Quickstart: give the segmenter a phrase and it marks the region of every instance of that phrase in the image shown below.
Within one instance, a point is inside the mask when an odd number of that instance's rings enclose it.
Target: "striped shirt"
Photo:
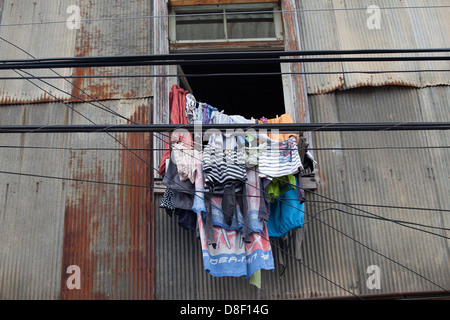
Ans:
[[[298,173],[303,167],[301,162],[295,137],[292,137],[288,139],[277,143],[273,143],[265,149],[261,151],[258,164],[258,169],[261,178],[265,177],[269,178],[274,177],[280,177]]]
[[[208,145],[204,147],[203,156],[203,160],[202,162],[205,186],[211,186],[224,185],[231,182],[242,182],[246,181],[246,172],[244,155],[242,150],[237,149],[225,150]]]

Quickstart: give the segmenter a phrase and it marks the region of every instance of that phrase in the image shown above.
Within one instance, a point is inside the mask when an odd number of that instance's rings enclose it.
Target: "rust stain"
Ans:
[[[150,188],[144,188],[80,182],[75,181],[70,183],[69,195],[66,201],[65,214],[60,298],[64,300],[77,299],[87,300],[92,299],[153,299],[153,286],[151,264],[152,245],[150,232],[152,193]],[[112,154],[71,151],[69,157],[69,166],[74,179],[118,182],[122,184],[145,186],[151,185],[150,150],[144,151],[134,151],[143,160],[140,160],[130,152],[124,151]],[[140,149],[149,148],[149,135],[144,133],[130,133],[126,134],[117,134],[116,138],[130,149]],[[66,269],[72,265],[77,265],[80,269],[81,289],[69,289],[66,284],[69,276]],[[148,124],[149,106],[142,105],[136,109],[130,120]]]

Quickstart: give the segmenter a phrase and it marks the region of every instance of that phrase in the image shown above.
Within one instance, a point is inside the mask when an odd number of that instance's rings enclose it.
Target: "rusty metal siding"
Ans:
[[[144,186],[151,186],[150,150],[146,150],[149,146],[149,134],[141,133],[119,134],[113,136],[130,149],[145,149],[139,150],[114,152],[102,151],[71,151],[68,156],[68,168],[71,178],[86,180],[93,180],[131,185],[142,186],[138,187],[72,182],[68,186],[65,208],[64,236],[61,271],[61,299],[150,299],[152,295],[152,286],[150,264],[150,225],[151,189]],[[134,121],[147,124],[151,110],[150,99],[139,100],[128,100],[106,101],[106,106]],[[106,134],[95,135],[75,134],[71,137],[73,145],[78,146],[122,148],[124,147]],[[78,265],[81,270],[82,288],[78,290],[68,290],[64,280],[68,278],[64,271],[71,265]],[[113,115],[105,115],[103,111],[92,110],[92,106],[77,103],[76,109],[83,114],[90,114],[90,119],[100,119],[106,123],[118,123],[123,122]],[[86,121],[74,113],[73,122],[82,124]]]
[[[51,1],[37,0],[32,3],[16,0],[6,0],[3,7],[2,20],[3,25],[0,29],[0,36],[13,44],[0,40],[0,59],[32,59],[26,52],[37,58],[130,55],[151,54],[153,50],[151,36],[152,19],[148,17],[152,11],[152,1],[80,1],[76,2],[67,0],[59,1]],[[150,97],[152,93],[152,77],[144,77],[130,78],[103,78],[47,79],[48,84],[32,80],[52,94],[47,94],[27,80],[0,80],[0,104],[14,104],[63,100],[77,102],[85,100],[95,100]],[[152,66],[127,67],[55,69],[61,76],[104,76],[127,75],[152,75]],[[80,29],[69,29],[64,22],[71,16],[67,12],[67,7],[79,3],[81,20]],[[25,71],[34,76],[57,76],[50,69]],[[11,77],[20,76],[14,71],[2,71],[0,76]],[[145,16],[147,18],[135,18]]]
[[[448,48],[450,44],[449,39],[446,35],[450,29],[448,18],[450,8],[413,8],[418,7],[449,5],[445,0],[435,1],[431,4],[427,1],[414,0],[402,1],[383,0],[375,2],[367,0],[353,0],[349,1],[297,1],[300,12],[299,18],[302,32],[302,46],[304,50],[335,50],[380,49]],[[399,85],[421,87],[450,84],[449,78],[446,72],[398,73],[344,73],[351,71],[374,71],[448,69],[450,65],[448,61],[428,61],[424,62],[406,61],[400,62],[356,62],[305,64],[305,72],[337,72],[337,74],[307,74],[308,94],[320,94],[330,92],[341,88],[347,89],[365,86]],[[367,11],[367,7],[374,4],[381,8],[380,22],[380,29],[368,29],[367,20],[370,16]],[[405,9],[384,9],[382,8],[402,7]],[[441,55],[428,53],[424,55]],[[405,7],[414,7],[409,9]]]
[[[319,184],[318,193],[339,201],[351,203],[426,208],[449,209],[448,194],[449,171],[445,164],[449,156],[448,149],[413,149],[405,150],[385,149],[380,150],[342,151],[337,150],[316,152],[316,157],[319,162]],[[449,261],[448,240],[389,222],[347,215],[339,212],[330,212],[323,215],[323,219],[360,242],[351,244],[350,238],[336,232],[308,232],[308,236],[320,243],[328,245],[338,256],[347,257],[349,253],[354,255],[353,269],[356,274],[356,283],[363,294],[373,293],[365,287],[365,269],[372,264],[380,266],[382,273],[382,287],[380,292],[440,290],[423,278],[405,269],[407,267],[448,289],[448,265]],[[422,117],[425,111],[448,120],[448,106],[443,107],[449,93],[448,87],[416,89],[386,87],[361,89],[310,97],[313,122],[330,121],[348,122],[359,121],[428,121]],[[446,145],[449,137],[447,132],[438,133],[439,138],[434,138],[435,133],[423,132],[406,132],[402,133],[384,132],[371,133],[360,132],[356,133],[314,133],[316,147],[389,147],[402,146],[406,147]],[[448,229],[449,221],[445,213],[437,211],[407,210],[402,209],[358,206],[359,208],[386,218],[409,221]],[[371,215],[348,207],[337,207],[355,214]],[[448,236],[448,232],[420,227],[419,228]],[[346,246],[336,246],[338,239],[348,242]],[[314,201],[325,201],[320,196],[313,196]],[[381,256],[389,257],[403,266]],[[314,252],[320,255],[318,246]],[[363,244],[374,250],[369,251]],[[443,165],[433,165],[442,161]]]
[[[32,133],[17,135],[2,135],[2,145],[64,148],[55,150],[0,148],[1,171],[6,171],[111,183],[107,184],[0,174],[0,284],[0,297],[6,299],[151,299],[153,294],[151,247],[152,243],[151,222],[152,195],[151,188],[151,161],[149,147],[150,135],[145,133],[117,134],[116,138],[129,148],[142,150],[134,150],[139,159],[129,151],[105,150],[94,150],[98,148],[120,149],[124,147],[106,134],[45,134]],[[88,122],[77,113],[58,103],[43,103],[31,105],[0,106],[0,124],[71,124]],[[131,99],[102,102],[105,106],[133,120],[146,123],[151,116],[152,99]],[[87,104],[72,104],[73,108],[97,123],[124,123],[121,119]],[[69,275],[66,268],[71,265],[78,265],[81,271],[81,290],[69,290],[66,285]],[[95,148],[90,150],[77,150],[77,148]]]
[[[66,12],[66,8],[74,2],[69,0],[55,1],[48,1],[38,0],[33,2],[14,0],[5,0],[3,5],[2,18],[2,25],[7,25],[0,28],[0,36],[37,58],[70,57],[74,55],[76,31],[68,29],[64,23],[50,24],[12,25],[26,23],[39,23],[43,21],[65,21],[69,16]],[[31,82],[24,80],[0,80],[0,104],[16,104],[34,102],[54,101],[55,99],[36,87]],[[31,57],[18,48],[0,39],[0,59],[31,59]],[[59,99],[68,99],[70,96],[56,89],[52,85],[64,91],[70,91],[71,85],[63,79],[51,80],[46,81],[51,85],[41,83],[40,86],[50,92]],[[48,70],[32,70],[27,72],[35,76],[54,76],[55,74]],[[2,77],[18,77],[17,73],[12,70],[0,72]],[[71,75],[72,69],[58,69],[59,74],[65,76]]]
[[[66,194],[65,182],[60,180],[52,180],[35,177],[0,174],[0,299],[59,299],[60,272],[64,219],[64,206]],[[67,151],[57,150],[50,152],[43,150],[0,148],[0,170],[6,171],[44,175],[63,176],[67,171]],[[10,107],[0,106],[0,123],[4,125],[15,124],[45,123],[52,124],[69,124],[69,109],[61,110],[59,105],[52,103],[43,103],[32,108],[22,105]],[[68,146],[68,137],[65,133],[60,135],[48,134],[32,134],[6,135],[1,136],[1,145],[22,146],[39,146],[43,145],[64,147]]]
[[[79,57],[90,56],[105,56],[140,55],[153,53],[151,33],[152,29],[153,19],[149,18],[131,19],[112,19],[120,18],[150,16],[152,12],[152,1],[145,0],[131,1],[80,1],[81,18],[93,21],[83,21],[77,33],[75,52],[75,56]],[[138,98],[152,96],[152,77],[147,78],[112,78],[90,79],[77,79],[74,83],[72,94],[85,100],[106,99]],[[130,75],[152,75],[153,66],[137,66],[134,67],[77,68],[73,73],[77,76]],[[73,96],[72,101],[78,101]],[[94,21],[97,19],[104,19],[106,20]]]

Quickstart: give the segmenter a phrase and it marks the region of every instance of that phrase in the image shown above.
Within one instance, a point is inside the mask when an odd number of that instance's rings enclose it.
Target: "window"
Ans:
[[[180,85],[193,93],[197,100],[207,103],[212,106],[225,111],[226,114],[243,116],[248,119],[254,118],[259,119],[263,116],[267,118],[273,118],[285,112],[283,87],[282,77],[280,74],[280,64],[274,63],[272,64],[238,64],[234,65],[230,64],[217,65],[183,66],[182,69],[186,77],[187,83],[180,83]],[[189,77],[189,75],[201,75],[203,74],[207,76],[195,76]]]
[[[169,22],[169,34],[171,51],[192,51],[196,49],[200,51],[219,49],[227,47],[234,50],[252,49],[281,49],[283,45],[283,30],[280,10],[277,3],[254,3],[250,4],[225,4],[186,6],[176,5],[171,7]]]
[[[216,1],[196,0],[180,0],[170,2],[169,34],[171,52],[191,52],[265,50],[284,50],[282,18],[278,1],[268,0],[253,1],[249,0],[220,0]],[[178,69],[186,75],[180,85],[193,93],[196,98],[222,110],[229,114],[238,114],[248,118],[272,118],[285,113],[283,87],[280,64],[256,64],[185,66]],[[190,76],[188,75],[206,75],[204,76]]]

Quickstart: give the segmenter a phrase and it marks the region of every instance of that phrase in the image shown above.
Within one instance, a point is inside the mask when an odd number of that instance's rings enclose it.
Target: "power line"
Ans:
[[[152,166],[146,161],[138,156],[134,153],[132,154],[134,154],[139,158],[149,165],[151,167],[156,170],[153,166]],[[418,275],[420,276],[425,279],[426,279],[432,283],[435,283],[425,277],[419,274]],[[327,278],[319,274],[322,277],[325,279],[326,279],[332,283],[334,283],[334,282]],[[400,265],[399,263],[394,260],[390,259],[392,261]],[[116,139],[115,140],[123,145],[121,142]],[[351,292],[343,288],[344,290],[351,293],[352,294]],[[417,273],[412,270],[408,269],[411,271],[417,274]],[[299,262],[304,265],[300,260]],[[88,120],[91,122],[92,122],[89,118]],[[372,251],[376,252],[376,251],[372,249]],[[350,237],[351,239],[353,238],[351,237]],[[316,273],[318,274],[319,273],[315,272]],[[67,103],[66,105],[68,106]],[[114,138],[113,135],[112,137]],[[347,236],[349,237],[348,234]],[[438,284],[437,286],[439,286]]]
[[[397,127],[400,125],[398,124],[396,125],[394,126]],[[180,128],[180,126],[177,126],[177,128]],[[251,126],[253,127],[256,125]],[[95,104],[94,106],[96,106]],[[103,109],[102,108],[102,110],[103,110]],[[107,111],[107,110],[106,109],[106,111]],[[122,117],[123,117],[123,116],[122,115]],[[91,122],[92,122],[92,121],[91,120]],[[327,126],[328,126],[328,125],[327,124]]]
[[[193,13],[158,15],[129,16],[125,17],[100,18],[84,19],[80,19],[80,22],[95,22],[125,20],[156,19],[175,17],[195,17],[221,15],[219,16],[228,15],[257,14],[286,13],[301,13],[318,12],[361,11],[367,11],[368,7],[356,7],[354,8],[327,8],[286,10],[271,10],[249,11],[211,13]],[[440,5],[436,6],[407,6],[377,7],[382,10],[429,9],[446,9],[450,8],[448,5]],[[66,24],[68,20],[58,20],[56,21],[24,22],[20,23],[0,24],[0,28],[5,27],[23,26],[32,25],[61,24]]]
[[[180,126],[178,125],[176,125],[176,128],[180,128]],[[38,132],[40,131],[33,130],[33,132]],[[42,130],[42,128],[37,129],[40,130]],[[108,112],[108,110],[104,110],[106,111]],[[253,127],[256,125],[251,126]],[[96,106],[95,104],[94,106]],[[101,109],[103,110],[105,109]],[[398,126],[397,124],[396,126]]]
[[[183,125],[177,124],[112,124],[102,125],[98,124],[88,125],[0,125],[0,133],[90,133],[113,132],[168,132],[172,131],[197,132],[204,132],[210,130],[216,130],[220,131],[227,130],[278,130],[282,132],[332,131],[399,131],[430,130],[450,130],[450,122],[379,122],[377,123],[294,123],[238,124],[212,124],[203,125],[187,124]]]
[[[421,224],[389,219],[361,209],[352,207],[346,203],[344,203],[334,200],[336,203],[344,205],[359,211],[370,215],[376,219],[393,222],[400,225],[423,232],[448,239],[448,237],[432,232],[424,230],[419,229],[414,227],[408,225],[415,225],[433,228],[443,230],[445,230],[445,228],[436,227],[432,226],[428,226]],[[301,211],[305,214],[309,214],[299,209],[286,202],[287,199],[284,200],[279,200],[283,203],[297,210]],[[255,172],[259,174],[260,172],[253,168],[247,168],[250,170]],[[332,199],[313,192],[315,194],[328,199],[328,200],[332,200]],[[277,180],[282,181],[277,177],[269,177],[273,180]],[[266,191],[259,188],[256,188],[263,192],[267,195],[269,194]],[[302,188],[305,192],[306,191],[312,192],[313,191]],[[199,161],[201,159],[196,159],[193,155],[190,156]],[[163,138],[156,137],[164,142]],[[299,188],[299,186],[295,186],[291,184],[290,185],[294,187]],[[346,211],[340,210],[342,213]],[[161,135],[165,135],[162,132]]]
[[[284,63],[305,63],[338,62],[380,62],[403,61],[450,61],[450,56],[396,56],[386,57],[382,56],[362,57],[330,57],[308,58],[301,57],[299,58],[284,58],[280,57],[268,58],[259,58],[255,57],[243,58],[197,59],[167,60],[169,59],[155,59],[149,55],[145,55],[135,59],[131,58],[115,57],[115,59],[106,59],[102,57],[94,59],[91,57],[81,60],[77,58],[68,59],[64,58],[55,58],[50,61],[35,61],[34,59],[16,60],[0,60],[0,70],[25,69],[67,68],[109,67],[169,65],[206,65],[229,64],[260,64],[275,63],[279,64]]]
[[[140,61],[154,61],[193,60],[212,59],[216,60],[221,59],[248,59],[252,58],[259,59],[300,56],[328,56],[332,55],[336,56],[385,54],[440,53],[446,53],[450,52],[450,48],[441,47],[431,48],[410,48],[394,49],[390,48],[380,49],[357,49],[335,50],[295,50],[287,51],[283,50],[253,51],[242,51],[210,52],[206,53],[202,52],[178,53],[158,54],[123,55],[107,56],[92,56],[36,58],[29,54],[24,50],[12,43],[2,38],[6,42],[14,46],[34,59],[16,59],[0,60],[0,63],[43,62],[103,62],[112,62],[117,61],[121,62]]]
[[[317,218],[318,213],[325,211],[320,209],[313,218],[354,241],[360,245],[373,252],[400,266],[413,273],[443,290],[449,292],[448,290],[424,276],[420,274],[408,267],[402,264],[371,248],[350,236],[321,220]],[[50,176],[34,174],[4,171],[0,171],[1,174],[11,174],[23,176],[42,178],[47,178],[61,180],[66,180],[80,182],[96,183],[103,184],[119,186],[136,187],[150,188],[153,186],[147,186],[126,184],[120,183],[108,182],[104,182],[82,179],[67,178]],[[300,260],[297,259],[288,252],[284,252],[287,254],[297,262],[301,264],[328,281],[349,293],[358,297],[357,295],[335,283],[335,282],[325,277],[316,271],[310,268]],[[335,208],[329,208],[330,210]],[[280,249],[284,251],[281,247]]]
[[[450,69],[415,69],[411,70],[387,70],[349,71],[330,71],[308,72],[241,72],[219,73],[209,73],[187,74],[137,74],[129,75],[125,74],[109,75],[63,76],[64,79],[100,79],[123,78],[171,78],[184,77],[188,78],[199,77],[218,77],[241,76],[272,76],[295,75],[330,75],[363,74],[379,74],[402,73],[427,73],[450,72]],[[22,77],[0,77],[0,80],[23,80],[38,79],[43,80],[61,79],[62,76],[26,76]]]
[[[23,149],[51,150],[58,150],[81,151],[126,151],[130,150],[139,151],[160,151],[173,150],[168,148],[127,148],[129,149],[121,148],[91,147],[68,147],[46,146],[7,145],[0,145],[0,148]],[[319,151],[343,151],[386,150],[406,150],[439,149],[449,149],[450,146],[381,146],[379,147],[326,147],[308,148],[308,150]],[[280,148],[280,150],[287,150],[289,149],[284,149]]]

